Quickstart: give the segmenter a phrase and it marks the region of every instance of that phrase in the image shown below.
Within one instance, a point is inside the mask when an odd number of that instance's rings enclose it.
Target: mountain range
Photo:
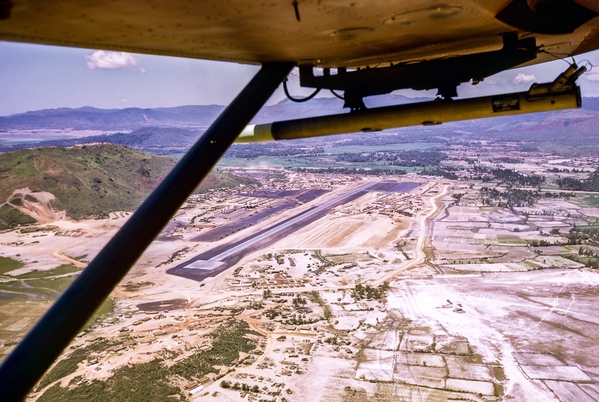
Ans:
[[[201,105],[164,108],[152,108],[100,109],[89,107],[73,109],[65,108],[40,110],[0,117],[0,153],[35,146],[71,146],[84,143],[103,142],[125,145],[142,151],[165,155],[183,152],[198,139],[211,123],[224,110],[224,106],[214,105]],[[387,134],[394,134],[401,138],[400,142],[440,140],[446,139],[475,140],[487,139],[508,141],[541,142],[558,142],[559,148],[564,144],[569,148],[579,146],[599,147],[599,98],[583,98],[583,108],[577,109],[449,123],[432,127],[412,127],[390,130],[370,135],[374,138]],[[254,119],[253,123],[262,123],[321,115],[348,113],[342,108],[343,101],[336,98],[316,98],[308,102],[298,104],[286,99],[274,105],[264,107]],[[367,106],[372,107],[428,101],[428,98],[409,98],[399,95],[388,95],[367,99]],[[22,130],[35,131],[38,141],[20,141],[15,137]],[[86,136],[72,135],[81,130],[95,130],[105,134]],[[46,134],[45,130],[52,131],[52,135]]]
[[[0,131],[19,130],[58,129],[119,131],[134,130],[145,127],[207,128],[226,107],[219,105],[189,105],[184,106],[165,108],[146,108],[100,109],[91,107],[47,109],[4,116],[0,116]],[[255,118],[255,122],[269,122],[277,120],[315,116],[338,113],[342,113],[343,101],[337,98],[316,98],[308,102],[299,104],[286,99],[274,105],[264,107]],[[414,99],[399,95],[389,95],[370,99],[366,103],[371,107],[395,104],[402,104],[417,101],[432,100],[427,98],[418,98]]]

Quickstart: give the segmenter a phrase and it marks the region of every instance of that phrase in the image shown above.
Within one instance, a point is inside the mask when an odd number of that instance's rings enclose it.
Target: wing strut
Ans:
[[[134,264],[162,229],[226,151],[242,130],[260,109],[291,70],[293,63],[272,63],[263,65],[260,71],[140,206],[126,223],[75,280],[20,343],[0,367],[0,402],[22,400],[90,318],[96,310]]]

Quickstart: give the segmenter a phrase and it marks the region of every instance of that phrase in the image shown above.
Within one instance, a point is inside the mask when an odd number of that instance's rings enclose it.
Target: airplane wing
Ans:
[[[204,0],[200,1],[140,0],[117,1],[67,0],[48,1],[32,0],[0,0],[0,40],[122,51],[257,64],[272,62],[293,62],[298,64],[333,68],[371,66],[427,60],[496,50],[502,47],[502,37],[507,33],[517,34],[519,38],[534,37],[540,52],[534,62],[541,62],[585,52],[599,48],[599,3],[593,0],[336,0]]]

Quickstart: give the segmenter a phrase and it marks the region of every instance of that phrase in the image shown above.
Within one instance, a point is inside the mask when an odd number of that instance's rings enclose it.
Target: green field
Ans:
[[[55,276],[69,274],[80,271],[78,270],[80,269],[70,264],[66,264],[50,270],[36,271],[35,270],[28,273],[17,276],[16,278],[21,279],[33,279],[46,278],[51,276]]]
[[[254,159],[232,158],[224,158],[219,161],[217,167],[222,168],[250,168],[248,169],[273,168],[289,169],[298,168],[317,168],[324,169],[328,168],[371,169],[402,170],[407,172],[423,170],[421,167],[405,167],[388,165],[381,161],[359,163],[361,162],[349,162],[327,161],[325,157],[318,156],[312,157],[298,157],[294,158],[276,157],[262,157]]]
[[[591,195],[591,196],[584,198],[583,201],[590,206],[595,207],[595,206],[599,206],[599,196]]]
[[[526,244],[528,243],[524,240],[516,236],[508,235],[497,235],[497,242],[501,244]]]
[[[395,144],[389,144],[366,146],[359,145],[343,146],[325,146],[324,151],[325,155],[309,156],[282,157],[272,156],[260,156],[253,158],[236,158],[226,157],[221,159],[216,166],[219,168],[272,168],[291,169],[300,167],[311,168],[327,168],[331,167],[344,168],[367,168],[374,169],[378,168],[408,171],[421,170],[421,168],[392,166],[382,161],[368,162],[362,163],[358,162],[354,163],[340,162],[336,160],[337,155],[345,153],[353,153],[357,154],[365,152],[422,150],[434,148],[442,145],[437,143],[399,143]]]
[[[13,270],[23,267],[25,265],[21,262],[10,258],[4,257],[0,257],[0,275]]]
[[[344,146],[324,147],[325,153],[337,154],[344,153],[359,153],[366,152],[391,151],[425,150],[438,147],[442,144],[436,143],[399,143],[395,144],[389,144],[365,146],[361,145]]]
[[[58,278],[40,278],[19,280],[8,282],[0,282],[0,293],[10,300],[55,300],[66,288],[72,281],[73,277],[60,277]]]
[[[0,358],[7,353],[8,348],[17,343],[58,297],[72,282],[79,269],[71,265],[63,265],[51,270],[45,271],[35,271],[15,277],[13,281],[0,283]],[[84,327],[95,323],[114,311],[114,302],[108,298]],[[0,273],[5,272],[22,267],[23,264],[18,261],[0,257]]]

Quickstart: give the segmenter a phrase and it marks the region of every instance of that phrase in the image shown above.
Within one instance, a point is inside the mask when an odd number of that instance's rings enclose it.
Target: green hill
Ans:
[[[23,150],[0,155],[0,230],[17,225],[35,222],[36,213],[28,214],[29,210],[36,211],[47,209],[57,211],[65,210],[68,217],[75,219],[96,216],[104,216],[111,211],[120,210],[130,211],[136,208],[143,199],[173,167],[177,160],[143,153],[119,145],[107,144],[95,144],[64,148],[44,148]],[[242,183],[249,184],[252,180],[224,173],[216,173],[208,176],[200,188],[234,187]],[[48,201],[51,196],[35,194],[39,192],[51,193],[56,199]],[[14,191],[27,187],[33,194]]]

